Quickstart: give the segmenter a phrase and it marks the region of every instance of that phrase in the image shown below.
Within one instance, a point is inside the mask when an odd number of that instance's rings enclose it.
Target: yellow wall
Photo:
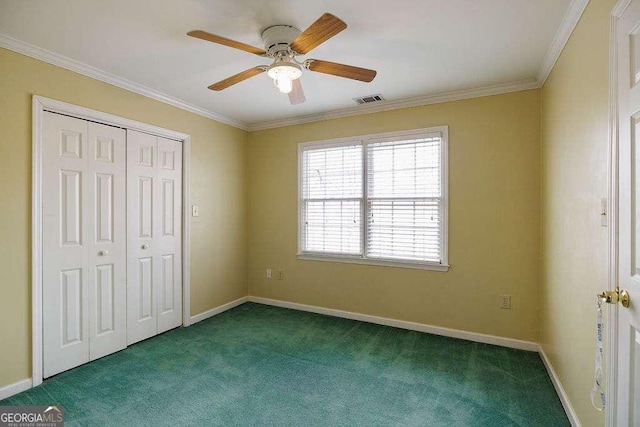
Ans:
[[[606,285],[607,229],[600,226],[599,199],[606,197],[608,23],[614,0],[595,0],[590,3],[543,89],[365,115],[249,133],[0,48],[0,203],[0,234],[4,243],[0,246],[0,343],[5,343],[0,352],[0,387],[30,377],[30,324],[31,94],[36,94],[191,134],[191,199],[201,207],[201,217],[191,219],[191,311],[193,315],[248,294],[253,295],[542,343],[584,426],[601,425],[604,418],[590,407],[589,396],[593,366],[594,294]],[[297,260],[297,144],[301,142],[449,124],[450,177],[449,248],[450,272],[444,272]],[[285,280],[266,280],[265,268],[285,269]],[[498,295],[512,294],[512,310],[500,310]]]
[[[264,297],[531,341],[538,340],[539,240],[539,195],[540,91],[532,90],[523,92],[392,111],[250,133],[248,154],[249,276],[249,295]],[[301,260],[297,260],[297,144],[301,142],[357,135],[427,127],[449,125],[450,188],[449,257],[451,269],[445,272]],[[266,267],[285,269],[285,280],[266,280]],[[499,295],[503,293],[512,295],[512,310],[499,309]]]
[[[186,133],[191,135],[191,201],[201,207],[200,217],[191,219],[191,313],[195,314],[247,295],[246,261],[245,170],[247,132],[242,131],[115,87],[0,48],[0,205],[0,273],[0,387],[31,377],[31,303],[30,283],[31,171],[31,103],[32,93]]]
[[[542,90],[542,111],[541,126],[542,148],[542,194],[542,248],[541,285],[542,289],[541,344],[549,357],[583,425],[588,426],[604,425],[604,417],[591,407],[589,396],[593,378],[595,343],[595,294],[607,286],[607,229],[600,225],[600,202],[607,194],[608,92],[609,17],[616,0],[591,1]]]

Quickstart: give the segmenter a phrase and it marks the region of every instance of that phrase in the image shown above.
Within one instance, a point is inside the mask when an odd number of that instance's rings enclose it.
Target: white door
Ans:
[[[125,134],[124,130],[48,112],[44,114],[42,156],[43,174],[42,223],[43,235],[43,347],[44,377],[50,376],[123,348],[126,343],[126,297],[125,182],[124,178],[125,156]]]
[[[158,283],[158,334],[182,325],[182,178],[182,144],[176,141],[158,137],[158,166],[157,170],[158,194],[158,208],[155,213],[159,228],[157,236],[154,240],[154,246],[159,256],[159,265],[160,273]]]
[[[90,360],[94,360],[126,347],[126,181],[126,133],[124,129],[88,122],[88,161],[89,167],[88,198],[90,205],[88,210],[89,242],[89,273],[88,277],[89,293]]]
[[[181,226],[182,222],[181,201],[182,148],[181,143],[135,131],[127,131],[127,222],[128,226],[127,283],[127,343],[131,344],[178,326],[182,324],[182,293]]]
[[[619,20],[617,45],[618,53],[619,139],[619,227],[618,250],[619,263],[618,278],[620,290],[626,290],[630,295],[630,304],[627,309],[619,305],[611,309],[618,310],[617,353],[617,388],[614,411],[616,416],[616,426],[640,426],[640,0],[633,0]]]

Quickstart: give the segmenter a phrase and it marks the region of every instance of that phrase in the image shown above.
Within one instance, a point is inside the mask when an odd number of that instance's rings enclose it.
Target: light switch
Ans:
[[[199,215],[199,207],[196,205],[192,205],[192,217],[198,217]]]
[[[608,226],[608,213],[607,209],[608,205],[606,198],[601,199],[601,200],[600,219],[601,217],[601,226],[606,227]]]

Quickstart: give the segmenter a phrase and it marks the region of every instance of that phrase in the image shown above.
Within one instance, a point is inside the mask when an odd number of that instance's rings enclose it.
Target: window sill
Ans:
[[[303,253],[297,255],[297,258],[301,260],[331,262],[357,264],[380,266],[404,268],[413,269],[428,270],[444,272],[448,271],[450,266],[445,264],[425,263],[419,263],[405,262],[393,260],[384,260],[364,259],[359,257],[337,256],[317,254]]]

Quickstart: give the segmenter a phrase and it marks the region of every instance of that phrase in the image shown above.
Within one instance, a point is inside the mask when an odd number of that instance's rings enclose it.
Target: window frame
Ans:
[[[389,132],[325,140],[298,143],[298,184],[297,259],[308,260],[386,266],[439,271],[448,271],[449,267],[448,258],[448,213],[449,209],[448,178],[448,125],[403,131]],[[396,141],[437,136],[441,138],[440,160],[441,170],[441,205],[440,210],[441,225],[440,230],[441,252],[441,262],[390,259],[368,258],[366,254],[367,250],[367,234],[368,229],[367,214],[368,193],[367,164],[367,145],[381,142]],[[325,148],[346,146],[355,144],[361,145],[362,151],[362,202],[360,231],[361,235],[361,255],[352,255],[304,251],[302,246],[303,240],[304,207],[302,182],[303,176],[303,152],[309,148]]]

